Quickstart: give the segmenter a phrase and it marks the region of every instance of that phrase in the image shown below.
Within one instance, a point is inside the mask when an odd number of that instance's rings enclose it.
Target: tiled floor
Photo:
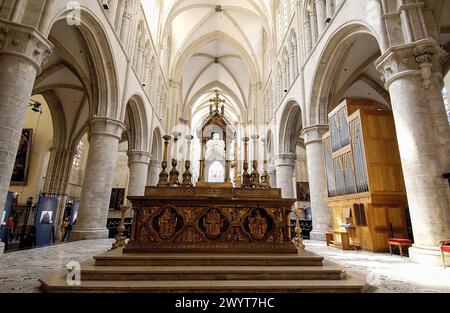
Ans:
[[[408,258],[386,254],[376,254],[365,252],[345,251],[330,247],[326,247],[324,243],[311,241],[306,241],[307,250],[324,256],[330,260],[341,264],[350,270],[367,275],[368,283],[373,286],[370,291],[377,292],[450,292],[450,268],[432,267],[411,263]],[[0,292],[39,292],[39,285],[38,278],[56,270],[65,268],[66,264],[71,261],[83,261],[107,250],[111,247],[112,240],[91,240],[58,245],[31,250],[10,253],[0,255]]]

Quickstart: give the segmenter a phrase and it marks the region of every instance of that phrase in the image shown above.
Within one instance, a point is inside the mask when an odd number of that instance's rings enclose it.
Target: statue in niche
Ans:
[[[255,216],[250,217],[249,220],[249,226],[250,232],[253,238],[257,240],[263,240],[267,232],[268,224],[267,220],[263,215],[262,217],[261,212],[260,210],[256,210],[256,212]]]
[[[170,239],[174,235],[176,231],[177,221],[177,217],[175,213],[172,209],[168,208],[165,208],[162,215],[160,216],[158,221],[159,231],[159,235],[160,235],[162,239]]]
[[[222,231],[222,229],[224,225],[223,220],[221,214],[215,209],[213,209],[209,211],[204,219],[203,225],[206,231],[205,231],[208,237],[216,237],[220,235]]]

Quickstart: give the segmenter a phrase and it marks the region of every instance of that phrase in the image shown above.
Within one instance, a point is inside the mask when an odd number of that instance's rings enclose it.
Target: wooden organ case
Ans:
[[[329,196],[328,202],[333,214],[333,230],[327,234],[333,236],[332,242],[344,248],[353,248],[366,250],[374,252],[388,252],[387,237],[407,238],[407,230],[405,212],[407,201],[393,117],[392,113],[381,109],[380,105],[373,101],[356,99],[346,99],[329,114],[330,131],[323,135],[324,152]]]

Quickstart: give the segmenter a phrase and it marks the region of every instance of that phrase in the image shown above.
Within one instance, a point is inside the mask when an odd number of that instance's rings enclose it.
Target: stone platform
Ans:
[[[119,249],[96,256],[92,259],[81,264],[81,286],[68,286],[66,279],[68,271],[62,271],[53,273],[40,279],[42,291],[51,293],[90,292],[134,292],[156,293],[165,292],[221,293],[294,292],[362,292],[366,286],[363,278],[347,274],[340,266],[329,262],[324,263],[323,258],[304,250],[299,254],[278,255],[272,254],[198,254],[179,253],[163,254],[124,253]]]

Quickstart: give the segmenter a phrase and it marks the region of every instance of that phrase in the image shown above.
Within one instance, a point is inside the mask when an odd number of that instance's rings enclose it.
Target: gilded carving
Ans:
[[[179,242],[189,242],[193,243],[204,242],[204,240],[203,236],[196,231],[193,227],[188,227],[177,239],[176,241]]]
[[[227,241],[232,242],[241,242],[248,241],[248,239],[244,236],[240,227],[233,227],[227,235],[226,238]]]
[[[272,214],[274,218],[277,223],[282,222],[283,222],[284,218],[283,219],[282,209],[279,209],[274,208],[270,209],[270,211]]]
[[[170,239],[175,235],[177,226],[177,216],[173,209],[167,208],[166,207],[163,211],[162,215],[158,218],[159,234],[162,239],[166,240]]]
[[[278,243],[284,242],[284,238],[283,229],[279,228],[275,233],[270,236],[268,240],[269,242]]]
[[[203,226],[205,230],[206,235],[210,238],[219,237],[222,232],[224,226],[224,222],[223,217],[217,209],[213,208],[213,209],[209,210],[203,220]]]
[[[261,214],[261,210],[257,209],[256,212],[255,216],[250,216],[248,220],[249,220],[248,225],[251,234],[254,239],[260,241],[258,240],[263,240],[267,233],[268,227],[268,222],[266,217],[265,217]]]

